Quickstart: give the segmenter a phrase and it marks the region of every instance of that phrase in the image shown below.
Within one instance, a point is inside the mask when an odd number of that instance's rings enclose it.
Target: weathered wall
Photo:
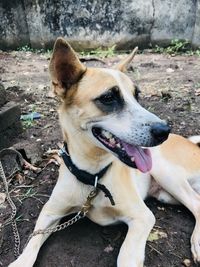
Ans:
[[[32,47],[46,47],[51,46],[57,36],[63,36],[67,39],[72,42],[76,49],[94,48],[101,46],[111,46],[116,43],[118,49],[131,48],[136,44],[148,47],[149,43],[165,44],[169,43],[174,38],[190,40],[193,45],[200,46],[200,0],[105,0],[14,0],[10,1],[6,0],[1,0],[0,5],[0,48],[15,48],[29,43]]]

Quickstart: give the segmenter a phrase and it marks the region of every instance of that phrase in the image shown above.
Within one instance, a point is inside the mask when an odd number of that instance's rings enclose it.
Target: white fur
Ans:
[[[192,136],[187,139],[189,140],[193,143],[196,144],[200,144],[200,135],[195,135],[197,136]]]

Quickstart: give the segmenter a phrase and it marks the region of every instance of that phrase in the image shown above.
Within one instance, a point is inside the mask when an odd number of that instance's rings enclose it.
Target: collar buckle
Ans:
[[[97,187],[99,177],[96,175],[95,178],[95,180],[94,187],[96,191]]]

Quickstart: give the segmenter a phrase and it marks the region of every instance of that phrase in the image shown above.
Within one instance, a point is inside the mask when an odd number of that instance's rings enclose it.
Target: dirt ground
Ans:
[[[10,53],[0,53],[0,80],[7,90],[9,100],[13,100],[20,104],[23,113],[36,111],[42,114],[41,119],[24,125],[25,129],[22,134],[11,141],[25,151],[27,158],[33,163],[43,168],[39,174],[26,170],[21,170],[18,174],[9,178],[11,195],[17,206],[17,222],[21,238],[22,249],[29,235],[32,231],[40,210],[50,195],[58,175],[58,168],[53,162],[46,166],[48,160],[43,154],[50,148],[57,148],[57,143],[63,141],[58,123],[57,108],[59,103],[57,99],[51,97],[50,92],[48,72],[48,55],[14,51]],[[137,82],[142,92],[140,102],[148,109],[163,118],[168,120],[173,127],[173,132],[188,136],[200,133],[200,58],[196,56],[178,56],[172,57],[168,55],[152,54],[149,50],[137,56],[128,71],[128,75]],[[67,229],[52,235],[43,246],[34,267],[114,267],[120,247],[126,235],[127,228],[124,224],[105,227],[101,227],[85,219]],[[194,225],[193,216],[184,207],[164,205],[150,198],[146,202],[157,218],[151,239],[147,242],[145,266],[157,267],[196,266],[192,261],[190,249],[190,238]],[[14,244],[11,226],[6,226],[0,236],[0,266],[6,267],[14,259],[13,250]],[[110,66],[119,60],[121,56],[105,59],[105,64],[98,61],[87,61],[87,65]],[[6,220],[11,210],[6,200],[0,207],[0,221]],[[0,193],[3,193],[3,186],[0,180]],[[187,258],[190,265],[183,265]],[[10,170],[11,173],[13,167],[9,166]]]

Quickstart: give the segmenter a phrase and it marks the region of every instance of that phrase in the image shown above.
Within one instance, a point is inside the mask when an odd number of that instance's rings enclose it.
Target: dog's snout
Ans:
[[[168,137],[169,133],[170,133],[171,129],[169,125],[164,123],[156,123],[151,126],[151,133],[153,137],[157,144],[164,142]]]

